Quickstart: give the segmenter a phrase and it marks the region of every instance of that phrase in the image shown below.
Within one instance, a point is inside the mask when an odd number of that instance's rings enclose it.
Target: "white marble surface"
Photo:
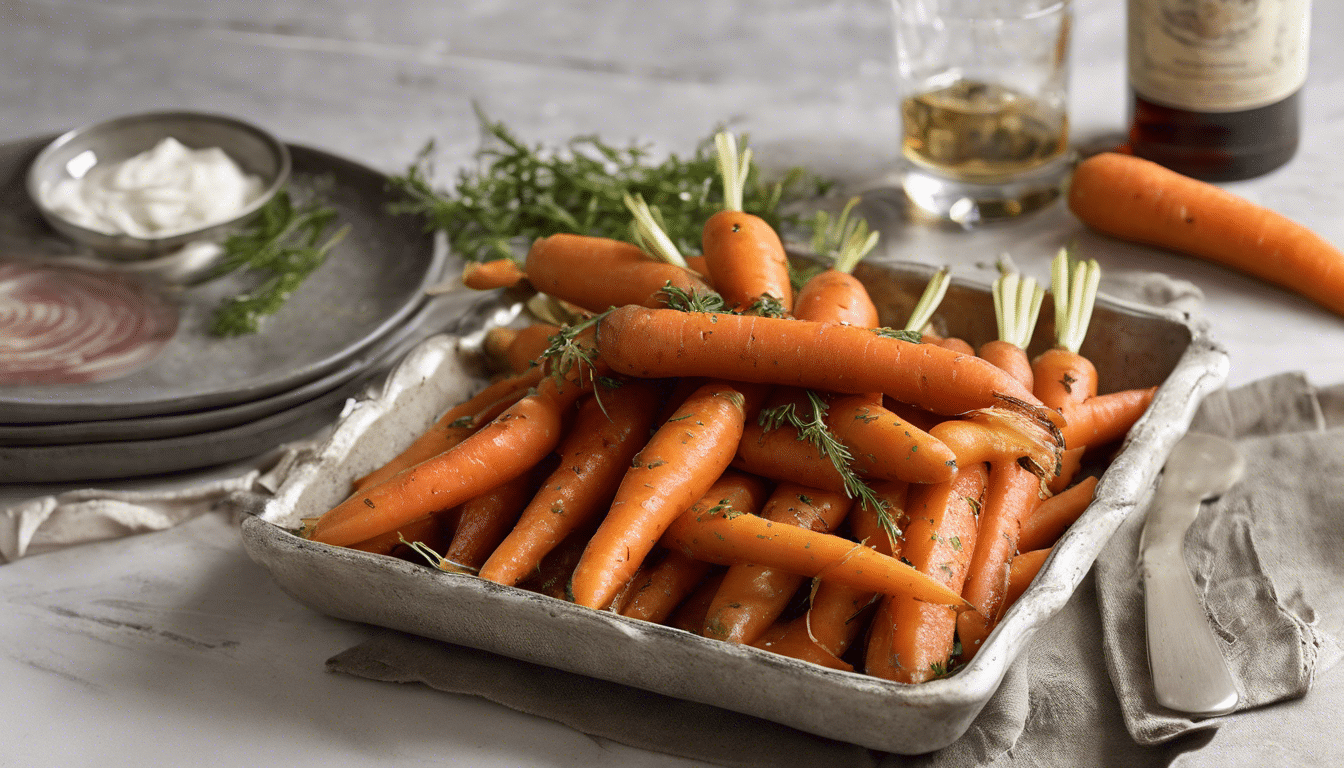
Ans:
[[[243,2],[2,0],[0,9],[0,141],[22,138],[129,112],[174,107],[226,112],[259,121],[290,141],[329,149],[389,171],[401,170],[428,137],[438,139],[443,170],[466,161],[477,144],[471,100],[533,141],[557,141],[582,132],[651,142],[656,149],[684,152],[721,122],[748,133],[766,165],[804,164],[862,189],[888,170],[896,151],[894,98],[889,85],[889,9],[882,0],[688,0],[676,3],[486,0],[446,3],[429,0]],[[374,765],[378,764],[668,766],[690,763],[609,743],[478,700],[327,674],[322,661],[367,635],[365,628],[323,618],[286,597],[242,551],[236,530],[223,515],[210,515],[173,530],[24,559],[0,571],[0,765]],[[1305,370],[1318,385],[1344,381],[1344,320],[1280,290],[1203,263],[1093,236],[1058,206],[1027,220],[968,234],[901,225],[884,231],[886,256],[949,264],[962,275],[1008,248],[1021,267],[1042,277],[1053,249],[1076,236],[1107,270],[1163,271],[1201,286],[1213,333],[1231,351],[1233,385],[1286,370]],[[1309,225],[1335,244],[1344,245],[1344,114],[1344,55],[1332,41],[1344,30],[1344,4],[1317,0],[1301,151],[1283,170],[1229,188]],[[1120,133],[1125,123],[1122,2],[1078,0],[1070,114],[1080,142]]]

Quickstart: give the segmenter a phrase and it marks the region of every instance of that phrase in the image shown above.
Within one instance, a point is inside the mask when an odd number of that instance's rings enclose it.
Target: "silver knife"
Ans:
[[[1145,598],[1148,655],[1158,702],[1169,709],[1201,715],[1223,714],[1234,710],[1239,700],[1239,693],[1209,623],[1184,558],[1184,536],[1199,513],[1203,501],[1226,493],[1240,477],[1245,463],[1235,445],[1222,437],[1190,432],[1179,441],[1169,457],[1145,521],[1140,546]]]

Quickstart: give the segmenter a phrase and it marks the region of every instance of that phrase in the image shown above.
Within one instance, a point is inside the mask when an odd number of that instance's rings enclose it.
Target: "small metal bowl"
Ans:
[[[219,240],[252,218],[286,183],[291,171],[291,158],[286,145],[264,129],[231,117],[195,112],[159,112],[122,117],[74,129],[55,139],[37,155],[27,175],[27,191],[42,215],[57,232],[92,249],[98,255],[119,260],[139,260],[162,256],[192,241]],[[159,237],[146,238],[102,232],[76,224],[50,209],[44,201],[45,191],[61,181],[83,175],[96,164],[116,163],[146,151],[168,136],[193,149],[219,147],[247,173],[261,177],[264,190],[259,197],[228,220]]]

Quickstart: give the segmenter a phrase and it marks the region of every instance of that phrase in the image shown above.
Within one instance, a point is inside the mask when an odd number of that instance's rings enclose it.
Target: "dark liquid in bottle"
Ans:
[[[1132,119],[1129,140],[1134,154],[1191,177],[1209,181],[1231,181],[1259,176],[1277,168],[1292,158],[1298,146],[1299,128],[1299,91],[1281,101],[1264,107],[1228,113],[1202,113],[1155,104],[1132,92]]]

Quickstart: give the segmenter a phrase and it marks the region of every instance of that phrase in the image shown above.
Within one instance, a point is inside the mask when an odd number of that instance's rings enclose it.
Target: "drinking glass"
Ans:
[[[911,201],[925,212],[966,225],[1015,216],[1037,209],[1057,198],[1071,165],[1067,120],[1068,54],[1072,13],[1071,0],[892,0],[903,162],[901,184]]]

